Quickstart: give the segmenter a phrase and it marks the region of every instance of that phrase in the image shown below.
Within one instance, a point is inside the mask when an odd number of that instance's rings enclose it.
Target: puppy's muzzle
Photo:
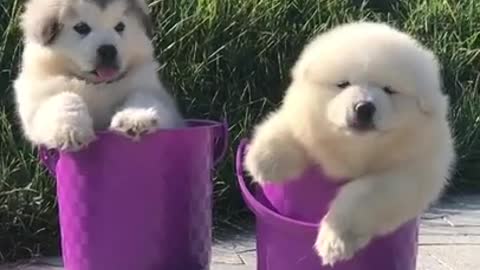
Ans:
[[[361,131],[369,130],[374,128],[374,122],[373,122],[376,109],[375,105],[371,102],[367,101],[368,102],[360,102],[355,104],[353,110],[353,118],[351,121],[350,126],[355,129]]]
[[[112,67],[117,65],[117,60],[118,52],[115,46],[108,44],[100,46],[97,50],[97,54],[98,64],[103,66]]]

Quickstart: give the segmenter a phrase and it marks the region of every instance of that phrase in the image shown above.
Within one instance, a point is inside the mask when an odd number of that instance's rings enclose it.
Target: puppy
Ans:
[[[350,258],[360,249],[366,246],[373,237],[390,233],[406,222],[421,214],[442,192],[447,182],[455,156],[450,128],[447,121],[448,101],[441,91],[441,78],[438,62],[434,54],[406,34],[384,24],[365,22],[358,22],[340,26],[317,37],[305,47],[292,72],[292,81],[280,108],[268,117],[256,128],[245,161],[246,169],[257,182],[280,181],[297,176],[309,166],[320,165],[325,172],[334,179],[348,179],[332,202],[327,214],[322,220],[315,248],[325,265],[331,265]]]
[[[143,0],[29,0],[21,17],[21,25],[24,35],[24,48],[20,73],[14,84],[17,107],[25,135],[32,143],[52,148],[75,151],[85,146],[95,139],[95,131],[108,129],[113,130],[134,138],[161,128],[174,128],[183,126],[183,121],[174,101],[167,92],[157,76],[158,65],[154,59],[151,41],[152,29],[147,12],[147,7]]]

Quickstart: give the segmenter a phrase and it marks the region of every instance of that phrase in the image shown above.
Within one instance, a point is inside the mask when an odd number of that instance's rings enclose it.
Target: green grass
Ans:
[[[459,154],[458,169],[453,180],[455,189],[479,190],[480,184],[479,174],[480,144],[479,136],[480,112],[479,80],[480,40],[480,2],[476,0],[411,0],[402,4],[389,14],[362,7],[353,7],[347,1],[315,0],[153,0],[151,6],[157,31],[154,41],[159,59],[163,64],[159,72],[179,100],[183,112],[189,117],[218,119],[226,115],[230,123],[231,145],[226,161],[220,166],[215,181],[216,221],[230,223],[244,211],[234,180],[232,159],[238,140],[248,135],[253,125],[267,112],[277,105],[289,80],[289,69],[307,40],[317,33],[343,22],[365,19],[389,22],[414,35],[438,54],[444,67],[445,87],[452,100],[451,116]],[[20,49],[17,22],[22,1],[2,0],[0,6],[0,261],[57,252],[58,240],[56,209],[53,182],[36,160],[34,151],[22,138],[13,108],[11,82],[17,69]]]

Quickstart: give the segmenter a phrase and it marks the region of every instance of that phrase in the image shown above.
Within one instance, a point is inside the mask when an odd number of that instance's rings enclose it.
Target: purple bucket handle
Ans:
[[[240,141],[236,155],[236,174],[237,178],[240,188],[242,194],[248,207],[254,211],[258,217],[266,216],[265,220],[269,220],[273,223],[278,224],[282,224],[281,226],[285,228],[285,226],[292,226],[292,230],[298,230],[300,229],[306,232],[318,232],[319,224],[301,221],[290,218],[279,214],[266,207],[265,205],[258,201],[256,197],[252,193],[247,186],[245,179],[246,177],[244,171],[244,157],[247,149],[246,149],[248,142],[247,138]]]
[[[214,132],[214,141],[215,139],[214,148],[214,163],[213,161],[214,166],[218,165],[223,159],[228,149],[228,123],[226,118],[222,121],[222,125],[215,127]]]
[[[44,146],[40,146],[38,152],[39,150],[39,158],[43,164],[48,170],[52,176],[56,176],[56,165],[58,161],[59,157],[59,153],[58,150],[54,149],[48,149]]]

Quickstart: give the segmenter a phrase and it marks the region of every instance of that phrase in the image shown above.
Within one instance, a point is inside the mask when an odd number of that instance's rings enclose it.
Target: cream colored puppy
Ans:
[[[339,26],[319,36],[307,45],[293,69],[293,79],[280,108],[257,127],[246,157],[246,168],[256,181],[281,181],[298,175],[308,166],[318,163],[331,178],[350,179],[341,189],[331,204],[328,214],[322,220],[315,248],[325,264],[331,265],[350,258],[360,249],[367,245],[373,237],[389,233],[421,213],[440,195],[447,181],[454,158],[454,151],[450,129],[447,120],[448,101],[441,91],[441,77],[437,60],[434,54],[410,37],[384,24],[361,22]]]
[[[142,0],[29,0],[21,19],[21,26],[24,33],[24,48],[21,71],[14,84],[18,110],[26,137],[35,144],[66,150],[77,150],[91,142],[95,137],[94,130],[111,129],[135,138],[160,128],[172,128],[181,126],[183,122],[174,102],[157,77],[158,66],[154,58],[151,40],[152,31],[146,5]]]

